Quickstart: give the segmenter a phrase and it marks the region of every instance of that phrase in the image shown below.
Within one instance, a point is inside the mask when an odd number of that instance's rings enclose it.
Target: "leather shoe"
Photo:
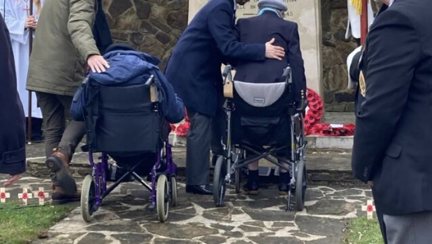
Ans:
[[[186,185],[186,192],[189,193],[197,194],[202,195],[212,195],[212,188],[211,186],[207,184],[208,185]]]

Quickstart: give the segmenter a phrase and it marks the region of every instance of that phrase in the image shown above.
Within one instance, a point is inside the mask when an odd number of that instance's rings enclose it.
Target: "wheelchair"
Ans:
[[[223,72],[225,101],[223,106],[226,116],[226,132],[222,140],[225,154],[218,156],[214,167],[213,182],[213,200],[217,207],[224,206],[224,199],[228,186],[235,184],[235,193],[240,193],[240,186],[241,170],[250,163],[264,158],[281,169],[287,170],[291,176],[288,193],[286,199],[286,211],[303,211],[307,184],[307,175],[305,161],[305,151],[307,143],[304,133],[304,114],[307,104],[305,91],[301,90],[301,101],[299,105],[294,102],[294,93],[291,67],[287,66],[284,70],[282,78],[283,82],[271,83],[250,83],[239,81],[234,81],[232,75],[232,68],[228,64]],[[289,167],[285,166],[281,163],[287,163]]]
[[[92,174],[85,177],[82,184],[81,199],[81,214],[85,222],[89,222],[93,219],[93,215],[101,205],[104,198],[108,196],[119,184],[133,178],[150,191],[150,207],[155,208],[160,222],[164,222],[168,219],[169,207],[177,204],[176,166],[172,159],[171,146],[168,142],[169,125],[159,112],[159,104],[154,92],[154,77],[152,74],[144,84],[125,86],[106,86],[91,80],[87,80],[87,99],[85,109],[85,120],[87,131],[87,144],[85,149],[89,154],[89,163],[92,168]],[[118,166],[126,170],[108,188],[107,184],[109,162],[109,158],[113,158]],[[94,153],[100,153],[98,160],[94,160]],[[148,183],[144,180],[147,175]]]

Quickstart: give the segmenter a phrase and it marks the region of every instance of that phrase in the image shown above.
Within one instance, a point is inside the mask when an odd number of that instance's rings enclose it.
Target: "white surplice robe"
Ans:
[[[26,118],[29,114],[28,107],[29,93],[26,89],[27,76],[29,64],[29,50],[30,46],[29,35],[29,30],[25,30],[25,25],[26,19],[29,13],[29,8],[30,0],[0,0],[0,12],[5,20],[8,29],[10,33],[11,42],[14,56],[17,79],[17,88],[24,110]],[[40,110],[37,106],[37,100],[34,92],[32,92],[32,112],[31,116],[37,118],[43,118]],[[32,7],[35,14],[36,12],[36,7]]]

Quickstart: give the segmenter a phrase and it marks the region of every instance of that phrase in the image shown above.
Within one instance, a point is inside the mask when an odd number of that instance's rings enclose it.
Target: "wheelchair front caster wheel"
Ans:
[[[88,175],[84,178],[82,185],[80,204],[81,206],[81,214],[85,222],[89,222],[93,219],[92,216],[96,209],[95,202],[95,184],[94,184],[92,176]]]
[[[163,223],[164,222],[166,221],[168,217],[169,205],[170,196],[169,195],[169,184],[166,175],[162,174],[158,177],[157,181],[156,196],[156,205],[158,217],[159,221]]]

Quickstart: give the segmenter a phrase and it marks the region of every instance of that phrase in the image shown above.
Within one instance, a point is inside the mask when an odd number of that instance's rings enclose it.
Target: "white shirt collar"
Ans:
[[[388,6],[390,7],[394,2],[394,0],[390,0]]]

